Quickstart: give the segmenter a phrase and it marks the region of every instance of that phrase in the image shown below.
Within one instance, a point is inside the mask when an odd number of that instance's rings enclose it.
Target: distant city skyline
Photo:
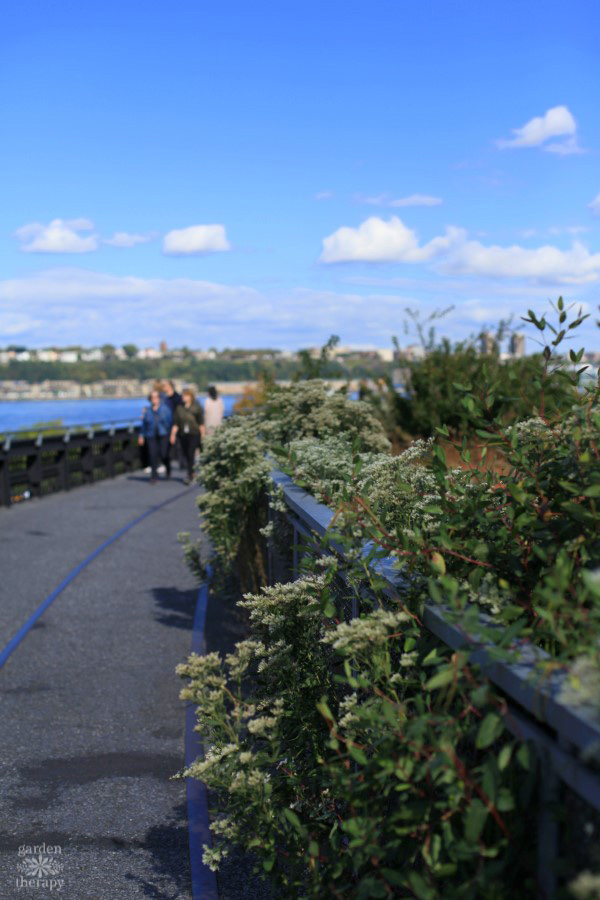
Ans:
[[[6,8],[0,39],[0,102],[2,106],[0,241],[0,348],[12,343],[36,347],[135,343],[139,346],[274,347],[290,350],[323,344],[333,332],[346,344],[389,347],[393,335],[410,344],[403,330],[407,307],[426,317],[437,308],[455,307],[438,325],[438,332],[457,340],[491,330],[498,320],[542,310],[560,294],[592,314],[575,341],[593,351],[600,346],[597,323],[600,279],[600,116],[598,108],[600,8],[592,0],[472,3],[399,4],[393,0],[307,0],[171,4],[108,0],[99,6],[39,2]]]

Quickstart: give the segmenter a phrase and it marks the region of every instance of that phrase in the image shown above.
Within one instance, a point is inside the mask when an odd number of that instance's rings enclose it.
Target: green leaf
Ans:
[[[512,744],[506,744],[500,751],[498,755],[498,767],[500,771],[504,771],[509,764],[512,756],[513,748]]]
[[[316,703],[317,710],[322,714],[324,718],[330,721],[335,721],[333,715],[330,710],[325,697],[323,697],[320,702]]]
[[[421,875],[414,871],[409,873],[408,880],[411,888],[418,900],[434,900],[439,894],[425,882]]]
[[[298,816],[294,811],[288,808],[284,808],[283,813],[286,818],[290,823],[299,833],[299,834],[304,835],[306,830],[303,825],[302,825]]]
[[[432,691],[441,688],[454,680],[454,671],[452,667],[448,666],[428,680],[425,685],[425,690]]]
[[[348,747],[349,752],[353,759],[359,764],[364,766],[368,765],[368,759],[366,755],[362,749],[351,744]]]
[[[584,490],[583,493],[584,496],[592,498],[596,498],[600,497],[600,484],[594,484]]]
[[[446,566],[444,558],[439,552],[436,551],[431,554],[430,563],[431,567],[436,574],[444,575],[446,571]]]
[[[485,749],[497,739],[504,729],[504,725],[500,716],[490,711],[483,719],[478,730],[476,741],[476,745],[478,749]]]
[[[527,743],[523,743],[517,750],[516,757],[521,766],[528,771],[531,770],[533,763],[533,752],[531,748]]]
[[[596,570],[583,569],[581,573],[583,581],[587,589],[596,596],[600,598],[600,572]]]
[[[465,817],[465,838],[470,843],[476,843],[479,839],[489,812],[487,808],[480,799],[476,798],[472,800]]]

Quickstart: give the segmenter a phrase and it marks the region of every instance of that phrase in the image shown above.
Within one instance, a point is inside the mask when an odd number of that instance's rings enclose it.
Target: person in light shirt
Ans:
[[[215,387],[211,385],[208,389],[208,395],[205,401],[204,408],[204,420],[206,437],[209,437],[221,423],[224,415],[224,406],[223,401]]]

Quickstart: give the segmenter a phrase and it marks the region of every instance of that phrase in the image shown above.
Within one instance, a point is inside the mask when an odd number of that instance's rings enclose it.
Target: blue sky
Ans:
[[[298,346],[323,343],[333,331],[346,343],[385,346],[402,330],[406,306],[428,312],[455,304],[442,329],[457,339],[561,294],[597,314],[600,273],[600,117],[598,110],[600,7],[594,2],[436,0],[418,3],[381,0],[271,0],[167,3],[136,0],[106,0],[101,4],[34,0],[5,9],[0,37],[0,179],[0,344],[135,343],[207,346]],[[585,343],[598,348],[598,329],[589,325]]]

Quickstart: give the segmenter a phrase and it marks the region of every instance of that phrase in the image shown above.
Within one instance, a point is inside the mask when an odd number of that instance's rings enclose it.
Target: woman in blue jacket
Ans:
[[[169,407],[162,402],[158,390],[152,390],[150,397],[150,406],[144,413],[139,440],[140,445],[146,444],[151,468],[150,483],[155,484],[158,479],[158,471],[159,459],[165,466],[167,479],[170,475],[169,438],[172,422],[172,417]]]

